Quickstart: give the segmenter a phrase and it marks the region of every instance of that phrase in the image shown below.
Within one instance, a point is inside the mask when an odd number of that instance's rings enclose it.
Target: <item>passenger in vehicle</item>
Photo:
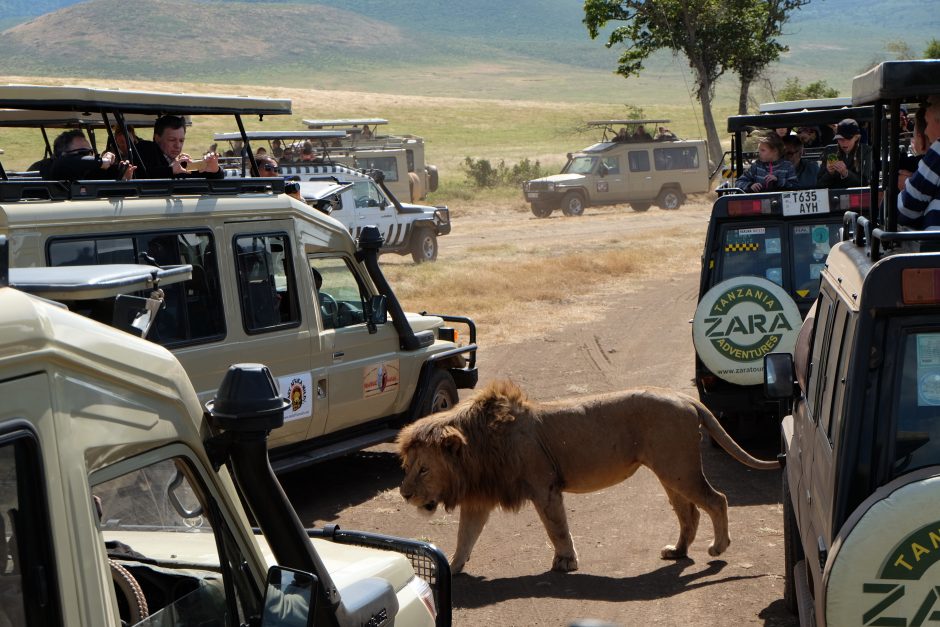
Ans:
[[[820,187],[842,188],[863,186],[867,184],[869,177],[871,158],[871,146],[861,143],[861,130],[855,119],[843,119],[837,126],[834,138],[837,143],[826,147],[822,155],[820,171],[817,183]]]
[[[653,141],[673,141],[677,140],[676,135],[670,130],[664,126],[660,126],[655,137]]]
[[[804,146],[800,138],[796,135],[789,135],[783,138],[784,150],[784,157],[790,161],[794,166],[796,173],[797,182],[796,189],[810,189],[815,188],[820,166],[816,160],[809,158],[803,158],[803,152]]]
[[[172,115],[164,115],[154,123],[153,141],[140,140],[137,145],[142,165],[138,170],[138,178],[202,178],[220,179],[225,176],[218,162],[219,157],[218,153],[207,153],[196,169],[192,171],[188,168],[198,163],[191,156],[183,151],[186,132],[185,121],[183,117]]]
[[[281,140],[276,138],[271,142],[272,153],[274,157],[279,159],[283,154],[283,149]]]
[[[269,155],[256,156],[256,163],[258,167],[260,177],[281,177],[278,167],[278,161]],[[285,193],[290,196],[302,202],[306,202],[299,191],[299,186],[295,184],[287,187]]]
[[[614,142],[626,142],[630,140],[630,136],[627,127],[622,127],[617,133],[614,138]]]
[[[40,174],[43,178],[53,180],[107,180],[128,179],[132,177],[136,168],[128,161],[118,162],[116,155],[111,152],[105,152],[99,157],[95,155],[90,143],[81,130],[76,129],[62,132],[53,142],[53,158],[41,164]]]
[[[910,143],[907,154],[902,155],[899,163],[898,182],[898,189],[903,191],[907,179],[917,170],[920,162],[929,145],[928,139],[926,135],[926,119],[927,107],[926,103],[919,108],[911,119],[913,124]]]
[[[779,135],[772,133],[760,138],[758,145],[758,159],[752,162],[749,168],[737,181],[735,186],[746,192],[764,192],[795,188],[797,183],[796,173],[792,162],[783,158],[784,145]]]
[[[790,135],[791,131],[790,127],[781,127],[779,128],[775,128],[774,131],[781,139],[789,135]]]
[[[820,132],[818,128],[814,126],[800,126],[797,132],[797,135],[805,148],[820,148],[824,146],[820,136]]]
[[[130,156],[128,141],[124,134],[123,130],[120,126],[115,124],[112,128],[114,139],[114,144],[109,139],[108,150],[118,152],[123,156]],[[136,147],[139,140],[133,127],[128,125],[127,127],[131,140],[131,144]]]
[[[940,93],[930,98],[924,110],[924,134],[929,145],[915,172],[906,180],[904,188],[898,195],[898,224],[917,230],[933,230],[940,229]]]
[[[373,136],[373,132],[367,124],[363,124],[361,131],[361,138],[365,140],[370,140]]]
[[[646,131],[643,125],[638,125],[635,130],[633,134],[632,141],[637,142],[651,142],[653,139],[651,135]]]

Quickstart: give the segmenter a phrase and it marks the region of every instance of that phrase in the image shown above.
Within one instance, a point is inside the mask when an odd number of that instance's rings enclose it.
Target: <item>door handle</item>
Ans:
[[[334,359],[338,359],[342,358],[345,354],[345,353],[341,351],[337,351],[332,354],[333,358]]]

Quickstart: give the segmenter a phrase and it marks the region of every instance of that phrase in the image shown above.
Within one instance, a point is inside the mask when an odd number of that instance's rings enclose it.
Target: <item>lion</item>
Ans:
[[[662,388],[638,388],[596,396],[542,403],[531,402],[522,390],[510,381],[495,381],[471,399],[447,411],[427,416],[403,428],[396,441],[405,475],[399,491],[405,500],[430,516],[440,505],[448,511],[460,506],[457,546],[450,563],[453,574],[461,572],[494,507],[514,512],[531,500],[554,547],[553,570],[564,572],[578,570],[578,559],[567,523],[562,493],[586,493],[611,486],[630,478],[642,464],[654,472],[663,485],[681,528],[677,542],[661,549],[662,559],[685,558],[699,526],[699,507],[710,516],[715,537],[707,552],[713,557],[721,554],[730,546],[726,495],[713,489],[704,475],[700,450],[701,426],[734,458],[749,467],[762,470],[779,469],[779,462],[754,459],[730,437],[707,407],[689,396]]]

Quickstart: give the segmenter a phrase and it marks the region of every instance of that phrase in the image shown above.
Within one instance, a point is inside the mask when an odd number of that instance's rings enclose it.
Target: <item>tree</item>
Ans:
[[[832,98],[840,96],[838,90],[829,86],[825,81],[821,80],[804,85],[802,85],[799,79],[795,77],[791,77],[786,80],[784,87],[777,92],[777,96],[780,101],[785,101],[809,99]]]
[[[584,0],[585,23],[591,39],[596,39],[609,22],[623,23],[612,30],[605,45],[609,48],[621,44],[626,46],[619,59],[617,73],[627,78],[642,73],[644,61],[654,52],[664,49],[686,56],[695,78],[696,97],[701,104],[711,160],[716,164],[721,160],[722,149],[711,108],[716,80],[731,66],[732,51],[747,44],[754,34],[742,26],[741,15],[750,15],[749,9],[757,0]]]
[[[730,62],[731,67],[739,77],[740,83],[738,113],[743,115],[747,113],[749,90],[754,81],[758,79],[770,64],[779,60],[781,53],[789,51],[788,47],[778,42],[775,38],[781,35],[783,26],[789,18],[790,13],[809,3],[810,0],[756,0],[739,16],[741,23],[740,27],[749,30],[753,36],[731,51],[732,55]]]
[[[905,40],[895,40],[889,41],[885,44],[885,49],[894,55],[897,60],[907,60],[917,58],[912,48]]]
[[[924,58],[931,59],[940,59],[940,40],[933,38],[928,42],[924,52]]]

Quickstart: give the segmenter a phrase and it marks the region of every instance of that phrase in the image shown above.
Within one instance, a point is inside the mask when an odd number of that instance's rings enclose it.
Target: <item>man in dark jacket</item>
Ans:
[[[845,119],[838,123],[834,138],[837,143],[826,147],[821,158],[821,165],[817,183],[819,187],[843,188],[864,186],[868,184],[871,166],[871,146],[861,143],[861,130],[855,119]]]
[[[136,149],[139,155],[139,167],[137,173],[137,178],[223,178],[224,174],[219,165],[217,153],[207,153],[203,160],[195,160],[188,154],[183,152],[186,131],[185,118],[167,114],[156,121],[154,127],[154,141],[141,140],[137,142]]]
[[[107,180],[130,179],[136,168],[126,161],[118,163],[115,155],[108,151],[97,157],[90,143],[81,130],[76,129],[63,132],[53,142],[53,158],[39,162],[40,177],[51,180]]]

